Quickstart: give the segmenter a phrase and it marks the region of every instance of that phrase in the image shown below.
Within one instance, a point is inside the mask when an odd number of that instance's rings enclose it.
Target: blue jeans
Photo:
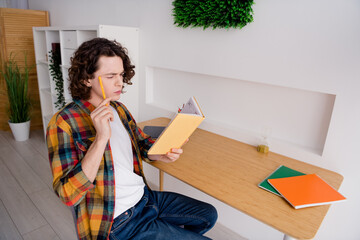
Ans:
[[[110,240],[123,240],[127,239],[138,240],[168,240],[189,239],[193,240],[210,239],[201,235],[213,227],[217,219],[217,211],[212,205],[181,195],[176,193],[151,191],[145,187],[144,197],[133,207],[114,219],[111,231],[109,236]]]

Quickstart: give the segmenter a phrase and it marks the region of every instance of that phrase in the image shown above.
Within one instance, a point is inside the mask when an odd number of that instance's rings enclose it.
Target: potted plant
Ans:
[[[28,85],[29,73],[31,69],[27,64],[26,54],[24,54],[25,58],[25,63],[24,67],[20,67],[15,60],[15,57],[11,52],[9,60],[5,63],[4,68],[1,72],[2,77],[5,81],[9,103],[8,113],[9,119],[9,124],[13,134],[16,141],[24,141],[29,138],[30,128],[30,99],[28,93]]]

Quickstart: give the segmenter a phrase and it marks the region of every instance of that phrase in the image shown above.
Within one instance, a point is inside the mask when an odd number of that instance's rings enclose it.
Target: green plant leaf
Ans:
[[[64,91],[64,86],[62,73],[61,68],[61,56],[59,50],[53,50],[49,51],[49,66],[50,74],[52,79],[55,83],[55,88],[57,96],[57,101],[55,102],[55,106],[58,110],[62,108],[65,104]]]
[[[15,123],[25,122],[30,120],[30,107],[31,109],[30,99],[28,93],[28,85],[29,73],[33,66],[27,66],[27,56],[24,51],[25,66],[21,68],[15,60],[15,55],[11,51],[9,59],[4,65],[4,70],[0,71],[2,78],[6,85],[7,92],[9,103],[8,110],[8,114],[10,122]]]
[[[172,2],[173,8],[174,25],[185,28],[190,26],[193,27],[203,27],[204,30],[209,27],[216,28],[227,28],[231,27],[240,29],[253,21],[253,13],[252,6],[255,2],[252,0],[226,0],[228,1],[220,0],[175,0]]]

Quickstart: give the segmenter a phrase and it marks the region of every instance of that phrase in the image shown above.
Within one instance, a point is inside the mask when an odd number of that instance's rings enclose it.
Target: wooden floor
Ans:
[[[50,240],[55,239],[60,240],[76,240],[75,228],[72,215],[68,207],[61,202],[52,190],[52,177],[49,165],[46,147],[42,130],[31,131],[29,140],[22,142],[16,142],[10,132],[0,131],[0,240],[16,240],[20,239],[29,240]],[[206,235],[214,239],[223,240],[241,240],[245,239],[235,234],[219,224],[218,224]]]

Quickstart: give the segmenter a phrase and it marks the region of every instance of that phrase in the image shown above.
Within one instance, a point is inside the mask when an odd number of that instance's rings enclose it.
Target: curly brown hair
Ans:
[[[134,70],[135,66],[131,64],[127,49],[123,47],[120,43],[103,38],[96,38],[82,43],[71,58],[71,66],[68,71],[70,85],[69,89],[71,93],[73,99],[79,99],[88,100],[90,97],[90,93],[91,87],[86,86],[85,83],[86,80],[94,78],[94,74],[99,68],[98,60],[101,56],[105,56],[109,57],[118,56],[122,59],[124,68],[124,75],[123,82],[129,85],[132,85],[131,79],[135,74]]]

